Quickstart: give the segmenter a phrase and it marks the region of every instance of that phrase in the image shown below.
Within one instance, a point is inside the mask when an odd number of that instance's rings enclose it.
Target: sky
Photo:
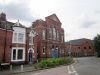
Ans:
[[[76,39],[85,38],[92,39],[98,34],[100,34],[100,0],[0,0],[0,12],[2,12],[6,13],[7,17],[7,20],[13,22],[17,22],[18,19],[23,25],[27,26],[31,26],[32,22],[36,20],[37,19],[41,19],[45,20],[45,16],[46,17],[50,15],[55,13],[58,17],[62,24],[62,28],[64,28],[65,32],[65,41],[73,40]]]

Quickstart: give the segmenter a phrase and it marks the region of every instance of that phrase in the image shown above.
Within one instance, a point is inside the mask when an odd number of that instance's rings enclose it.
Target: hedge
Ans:
[[[50,58],[42,60],[41,61],[35,64],[35,68],[38,69],[42,69],[55,67],[61,65],[67,65],[72,63],[73,61],[73,59],[71,58]]]

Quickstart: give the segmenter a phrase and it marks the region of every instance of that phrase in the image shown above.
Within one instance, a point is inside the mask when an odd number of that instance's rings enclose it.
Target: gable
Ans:
[[[57,14],[53,14],[47,17],[48,18],[55,21],[56,22],[61,23],[57,16],[55,15]]]

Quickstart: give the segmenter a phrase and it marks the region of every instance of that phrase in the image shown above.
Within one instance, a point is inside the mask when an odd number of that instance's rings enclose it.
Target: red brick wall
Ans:
[[[77,45],[71,45],[71,52],[72,56],[93,56],[94,55],[94,51],[92,43],[90,40],[87,40],[82,43],[83,44]],[[67,54],[68,56],[68,51],[70,48],[70,44],[66,44],[66,48],[65,46]],[[84,47],[85,47],[85,48],[84,49]],[[90,47],[92,48],[89,48]]]
[[[4,29],[0,29],[0,61],[3,62],[4,62],[3,59],[4,61],[4,51],[5,49],[5,62],[11,62],[10,61],[11,50],[12,40],[12,31],[8,30],[6,34],[6,31]],[[5,46],[5,41],[6,41],[6,45]],[[6,40],[5,40],[5,39],[6,39]]]
[[[93,45],[92,45],[90,41],[87,41],[82,44],[82,49],[85,57],[86,56],[93,55],[94,53]],[[90,48],[89,49],[89,47],[90,47]],[[85,48],[86,48],[86,49],[85,50]]]
[[[29,62],[29,58],[28,51],[31,47],[31,45],[29,45],[29,34],[31,30],[30,28],[27,28],[26,33],[26,52],[25,56],[26,54],[25,58],[26,56],[25,60],[27,64]],[[37,38],[36,37],[33,41],[34,43],[32,47],[34,48],[33,59],[33,61],[36,61],[37,59],[37,40],[36,42]],[[37,36],[38,35],[34,36],[37,37]]]
[[[65,50],[64,40],[63,41],[62,43],[61,40],[61,34],[63,36],[63,40],[64,38],[64,31],[61,27],[61,23],[58,23],[54,21],[47,18],[46,17],[46,21],[40,20],[36,20],[38,21],[34,22],[32,26],[34,29],[38,34],[38,36],[33,39],[37,42],[35,42],[33,43],[38,45],[36,49],[35,47],[36,50],[37,48],[38,56],[36,57],[41,58],[51,57],[51,51],[53,44],[55,48],[57,45],[59,49],[59,57],[60,55],[60,49],[61,51],[61,55],[64,56],[65,56],[65,52],[64,54]],[[50,38],[49,30],[50,26],[51,28],[55,27],[57,31],[58,31],[60,35],[59,40],[48,39]],[[46,38],[44,41],[42,38],[42,30],[46,30]],[[45,54],[43,54],[43,49],[44,45],[46,47],[45,50]],[[52,37],[53,39],[53,36]]]

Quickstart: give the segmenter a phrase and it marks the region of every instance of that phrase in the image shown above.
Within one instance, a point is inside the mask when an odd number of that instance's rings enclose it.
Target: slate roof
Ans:
[[[26,27],[19,23],[19,19],[18,22],[15,23],[7,21],[6,18],[6,14],[2,12],[1,14],[0,12],[0,28],[9,30],[13,30],[13,27],[22,27],[26,28]]]
[[[21,27],[26,28],[26,27],[19,23],[19,25],[17,25],[17,22],[15,23],[7,21],[4,21],[0,22],[0,28],[6,29],[9,30],[13,30],[13,27]]]
[[[92,42],[90,39],[82,38],[83,39],[79,39],[68,41],[70,42],[65,42],[65,44],[69,45],[71,43],[73,45],[79,45],[89,40]]]
[[[13,27],[18,27],[27,28],[25,26],[18,22],[17,22],[13,24]]]
[[[12,30],[12,28],[14,24],[14,23],[7,21],[3,21],[5,22],[0,22],[0,28],[11,30]]]

